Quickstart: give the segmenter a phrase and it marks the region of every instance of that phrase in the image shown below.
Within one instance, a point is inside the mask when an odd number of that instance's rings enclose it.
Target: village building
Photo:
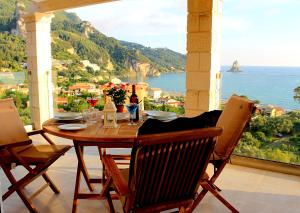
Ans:
[[[277,117],[282,115],[286,112],[285,111],[283,108],[276,106],[274,106],[269,104],[267,105],[261,105],[257,106],[256,113],[256,114],[260,114],[265,115],[272,117]]]
[[[149,92],[149,96],[150,96],[154,99],[159,99],[161,97],[162,91],[160,88],[151,88]]]

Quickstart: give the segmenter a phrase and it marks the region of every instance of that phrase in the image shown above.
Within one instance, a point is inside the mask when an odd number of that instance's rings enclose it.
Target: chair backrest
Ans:
[[[254,110],[255,109],[254,102],[242,97],[236,95],[232,95],[226,104],[224,109],[222,113],[217,122],[216,126],[223,128],[223,132],[221,136],[217,140],[214,152],[218,157],[225,158],[229,157],[238,143],[247,124],[250,120]]]
[[[129,203],[131,203],[131,208],[139,208],[148,207],[154,205],[158,206],[162,203],[175,203],[180,200],[189,200],[193,199],[198,188],[198,184],[206,169],[209,158],[213,150],[216,139],[222,132],[221,128],[214,127],[167,133],[138,136],[137,142],[133,148],[131,158],[129,183],[129,187],[132,194]]]
[[[11,144],[16,144],[21,143],[25,141],[30,141],[30,139],[27,134],[23,124],[20,118],[17,110],[14,104],[13,99],[3,99],[1,100],[0,101],[0,147]]]

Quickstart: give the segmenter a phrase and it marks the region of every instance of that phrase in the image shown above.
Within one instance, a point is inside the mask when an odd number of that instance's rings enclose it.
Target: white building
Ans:
[[[160,88],[150,88],[149,95],[150,96],[154,99],[159,99],[161,97],[162,91]]]

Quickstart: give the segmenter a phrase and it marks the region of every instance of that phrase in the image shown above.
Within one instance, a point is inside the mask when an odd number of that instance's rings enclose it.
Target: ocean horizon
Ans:
[[[221,66],[221,96],[222,100],[226,100],[233,94],[244,95],[253,100],[257,100],[262,104],[269,104],[281,107],[287,110],[300,110],[300,103],[294,100],[294,89],[300,85],[300,67],[287,67],[265,66],[240,66],[241,72],[235,73],[231,72],[227,72],[230,68],[230,66]],[[138,79],[134,80],[130,79],[121,79],[133,83],[141,81],[148,82],[150,87],[157,87],[168,93],[185,95],[186,77],[186,72],[178,72],[172,73],[163,73],[158,77],[148,77],[145,79]],[[14,78],[7,74],[0,75],[0,82],[8,84],[15,83],[19,84],[24,82],[25,78],[24,72],[13,73]]]
[[[294,89],[298,86],[300,86],[300,67],[287,67],[265,66],[240,66],[241,72],[235,73],[231,72],[227,72],[230,68],[230,66],[221,66],[221,96],[222,100],[226,100],[233,94],[244,95],[253,100],[258,100],[262,104],[269,104],[281,107],[287,110],[300,110],[300,103],[299,103],[293,99],[294,93]],[[179,73],[162,73],[160,77],[150,77],[144,80],[148,82],[150,87],[157,87],[165,91],[172,93],[178,93],[185,94],[185,86],[186,72],[181,72]]]

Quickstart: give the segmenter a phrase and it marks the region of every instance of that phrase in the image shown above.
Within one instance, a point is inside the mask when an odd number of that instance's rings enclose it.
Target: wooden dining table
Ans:
[[[76,212],[77,207],[79,199],[97,199],[99,200],[106,199],[99,194],[93,193],[94,189],[93,184],[103,184],[105,180],[104,176],[97,178],[91,178],[88,172],[83,158],[84,154],[84,147],[89,146],[94,146],[98,147],[100,158],[101,160],[101,150],[108,148],[131,148],[136,138],[138,133],[138,129],[142,123],[141,122],[136,125],[128,125],[128,121],[118,121],[118,128],[103,128],[103,121],[100,121],[91,125],[86,128],[81,130],[71,131],[67,131],[59,129],[58,126],[62,124],[53,119],[51,119],[43,123],[43,129],[45,132],[56,136],[73,140],[74,147],[75,149],[78,162],[75,185],[72,212]],[[84,178],[91,193],[80,193],[80,185],[81,173]]]

